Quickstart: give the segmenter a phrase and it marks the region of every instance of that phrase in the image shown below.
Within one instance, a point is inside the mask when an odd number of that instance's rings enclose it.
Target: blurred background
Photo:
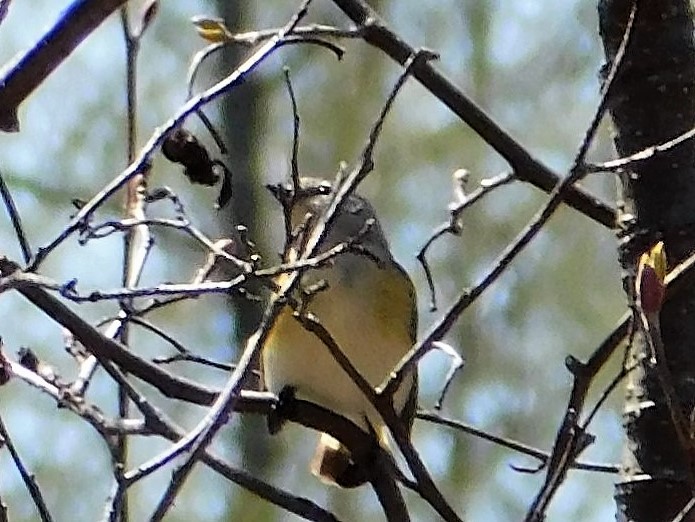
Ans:
[[[561,208],[548,226],[488,291],[464,313],[446,340],[467,360],[446,398],[443,414],[549,451],[564,411],[572,380],[563,363],[569,353],[584,361],[611,329],[625,309],[612,232],[569,209]],[[538,2],[451,0],[429,3],[406,0],[382,0],[369,2],[410,45],[440,52],[439,68],[537,158],[562,176],[567,172],[598,101],[601,50],[594,3],[571,0]],[[292,112],[281,69],[289,66],[302,120],[299,161],[301,173],[333,178],[341,161],[355,163],[381,106],[401,69],[382,53],[357,40],[338,42],[347,50],[341,62],[323,48],[290,45],[277,52],[208,114],[227,132],[235,188],[230,209],[213,210],[217,189],[189,185],[178,169],[157,155],[149,186],[168,186],[178,193],[195,223],[211,237],[223,237],[235,223],[245,223],[270,266],[281,248],[282,227],[279,209],[263,186],[287,178],[292,146]],[[422,334],[463,288],[474,285],[547,197],[538,190],[521,182],[505,186],[465,213],[462,236],[442,238],[429,252],[441,309],[430,313],[425,278],[415,256],[435,227],[447,220],[454,170],[470,170],[469,188],[508,169],[503,160],[472,131],[422,87],[410,80],[390,113],[376,151],[375,171],[359,190],[374,201],[395,254],[418,286]],[[126,166],[125,53],[119,17],[114,14],[20,107],[21,133],[1,135],[0,169],[13,192],[33,248],[47,243],[64,227],[73,211],[72,198],[88,199]],[[109,455],[102,440],[87,424],[17,379],[0,389],[0,414],[27,464],[36,475],[56,520],[98,520],[111,486]],[[194,53],[205,46],[189,21],[193,15],[223,16],[233,32],[282,26],[299,3],[276,0],[230,2],[167,0],[142,41],[138,73],[138,146],[185,101],[187,68]],[[445,496],[468,521],[520,520],[545,476],[517,473],[509,465],[536,466],[536,461],[465,434],[417,421],[413,441]],[[270,438],[262,417],[235,415],[214,445],[231,463],[296,494],[312,498],[344,520],[383,520],[378,503],[368,487],[348,492],[323,486],[306,471],[316,436],[295,425]],[[184,302],[156,313],[151,319],[191,350],[219,361],[234,361],[259,312],[217,295]],[[289,520],[293,517],[198,465],[167,520]],[[9,354],[26,345],[69,380],[75,377],[74,361],[64,354],[61,329],[17,294],[7,291],[0,297],[0,333]],[[41,272],[61,282],[77,277],[80,291],[120,287],[124,241],[115,235],[80,247],[73,237],[45,262]],[[613,520],[613,476],[572,470],[548,512],[548,520]],[[0,64],[32,45],[68,4],[57,0],[14,1],[0,31]],[[206,255],[189,237],[172,230],[154,230],[156,243],[141,283],[188,282]],[[620,395],[617,391],[589,428],[598,438],[582,457],[593,462],[618,462],[620,453]],[[0,452],[0,493],[13,521],[38,519],[33,505],[6,451]],[[165,469],[132,488],[132,520],[146,520],[170,478]],[[434,352],[421,361],[421,408],[432,409],[448,367],[447,357]],[[205,410],[166,401],[139,382],[138,386],[188,428],[194,426]],[[205,66],[199,89],[230,72],[248,50],[241,48]],[[171,354],[171,348],[151,334],[132,328],[132,348],[145,357]],[[349,20],[329,1],[315,1],[307,21],[349,27]],[[100,373],[88,397],[110,414],[117,412],[114,386]],[[227,374],[181,363],[171,369],[212,386],[222,386]],[[162,440],[134,440],[131,467],[168,446]],[[115,302],[72,307],[94,323],[117,312]],[[584,185],[607,201],[615,200],[614,180],[606,175],[585,180]],[[22,259],[8,219],[0,222],[2,254]],[[413,520],[437,520],[436,515],[420,498],[407,494]],[[610,129],[605,124],[590,156],[601,159],[611,158]],[[118,217],[122,211],[120,194],[96,216],[98,221]],[[615,360],[601,375],[592,399],[618,369]],[[150,206],[150,215],[167,215],[166,202]],[[197,120],[187,126],[212,144]]]

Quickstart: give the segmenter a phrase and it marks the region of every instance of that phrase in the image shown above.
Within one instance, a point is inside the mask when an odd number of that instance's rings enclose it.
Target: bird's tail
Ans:
[[[325,433],[322,433],[310,465],[311,472],[320,479],[327,483],[337,485],[344,488],[352,488],[357,487],[368,481],[364,469],[353,461],[350,453],[346,447],[333,437]]]

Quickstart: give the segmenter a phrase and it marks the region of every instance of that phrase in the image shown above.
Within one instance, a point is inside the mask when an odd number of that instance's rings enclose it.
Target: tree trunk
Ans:
[[[650,146],[664,143],[695,126],[695,100],[693,93],[695,66],[692,13],[686,0],[661,0],[657,1],[638,1],[634,27],[614,85],[609,105],[615,128],[615,145],[620,156],[627,156]],[[645,337],[639,334],[634,337],[628,362],[643,361],[628,379],[624,416],[627,439],[624,452],[622,480],[615,488],[620,520],[657,522],[669,521],[682,510],[692,496],[691,491],[688,450],[679,443],[655,368],[647,362],[650,354]],[[622,198],[619,202],[620,211],[621,263],[626,273],[634,271],[638,255],[659,240],[664,240],[670,268],[692,253],[695,245],[695,143],[691,139],[677,147],[631,166],[621,177]],[[670,297],[661,310],[660,321],[668,368],[684,418],[691,419],[695,398],[695,287]],[[622,40],[633,2],[629,0],[601,0],[599,4],[600,29],[609,68],[615,59]]]
[[[259,179],[257,168],[259,150],[257,145],[262,142],[263,115],[259,109],[264,94],[262,86],[252,75],[242,85],[220,100],[221,116],[220,129],[229,151],[228,164],[232,173],[232,187],[230,203],[219,213],[219,219],[227,237],[231,237],[233,228],[241,224],[248,228],[248,237],[262,250],[264,245],[259,244],[266,235],[258,218],[267,213],[261,210],[260,193],[263,188],[263,178]],[[267,439],[261,435],[266,432],[264,417],[245,416],[244,422],[227,430],[231,435],[228,441],[243,462],[243,467],[256,476],[265,476],[277,455],[269,450]],[[239,356],[249,336],[258,326],[262,312],[262,305],[233,293],[228,300],[229,313],[234,319],[234,329],[230,342],[232,362]],[[276,510],[273,505],[265,503],[259,505],[250,493],[238,488],[226,498],[227,513],[225,520],[241,520],[249,518],[249,505],[254,505],[253,518],[263,519]],[[256,26],[252,3],[244,2],[230,2],[226,0],[217,0],[217,11],[232,32],[242,32]],[[228,74],[238,66],[248,49],[241,47],[229,47],[223,52],[219,63],[220,71],[216,77]],[[256,387],[261,383],[248,381],[246,387]]]

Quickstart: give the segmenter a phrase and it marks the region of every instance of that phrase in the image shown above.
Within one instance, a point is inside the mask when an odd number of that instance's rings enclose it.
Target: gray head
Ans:
[[[354,193],[344,200],[330,226],[321,250],[325,250],[347,240],[359,238],[359,244],[377,259],[387,260],[391,257],[386,239],[373,207],[365,198]],[[309,230],[325,211],[332,199],[331,190],[332,186],[329,181],[311,177],[301,177],[300,182],[300,189],[294,200],[291,214],[292,226],[294,230],[304,226]]]

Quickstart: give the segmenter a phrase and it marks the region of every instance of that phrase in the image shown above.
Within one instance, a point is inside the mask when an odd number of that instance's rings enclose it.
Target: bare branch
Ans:
[[[506,172],[491,178],[483,179],[480,183],[478,188],[470,194],[466,194],[451,203],[449,209],[451,215],[449,222],[441,225],[435,229],[425,243],[418,252],[416,257],[425,272],[426,277],[431,294],[430,311],[437,311],[436,294],[433,277],[426,256],[429,249],[438,239],[446,234],[459,235],[463,227],[462,218],[463,211],[468,208],[498,187],[503,186],[516,180],[516,175],[512,172]]]
[[[511,439],[494,435],[463,422],[443,417],[438,412],[419,411],[416,418],[436,424],[442,425],[477,437],[486,440],[503,447],[510,449],[537,459],[544,465],[549,459],[550,454],[533,447]],[[581,470],[615,474],[619,472],[619,466],[610,464],[597,464],[591,463],[573,462],[571,467],[577,469]]]
[[[245,349],[237,366],[222,391],[206,416],[192,431],[172,448],[161,456],[150,461],[149,469],[157,469],[161,464],[182,453],[187,453],[185,461],[172,472],[172,479],[169,486],[162,497],[152,516],[152,520],[159,520],[164,517],[170,506],[171,501],[185,481],[200,455],[207,447],[233,410],[241,385],[249,369],[252,361],[261,347],[257,344],[251,343]],[[304,0],[299,8],[289,21],[277,35],[262,47],[265,56],[274,49],[276,43],[282,41],[286,35],[290,34],[307,13],[311,0]],[[279,303],[273,311],[271,317],[276,316],[279,310]]]
[[[157,129],[128,168],[119,174],[96,195],[80,209],[63,231],[45,247],[40,248],[29,269],[36,270],[46,256],[84,224],[100,206],[134,177],[143,173],[148,169],[154,152],[160,147],[169,133],[183,123],[186,118],[211,101],[215,99],[237,85],[260,63],[276,50],[286,33],[281,32],[267,42],[255,52],[231,74],[202,93],[192,98],[176,111],[175,115]]]
[[[20,215],[8,186],[5,182],[4,177],[0,172],[0,195],[2,198],[9,216],[19,243],[23,258],[25,263],[29,263],[33,255],[30,245],[22,224]]]
[[[111,14],[123,4],[126,0],[75,0],[61,15],[55,24],[39,41],[5,72],[0,81],[0,130],[7,132],[15,132],[19,130],[19,122],[17,116],[18,107],[45,79],[57,67],[72,53],[77,46]]]
[[[0,438],[5,446],[8,450],[15,466],[19,472],[26,487],[36,507],[42,522],[51,522],[53,519],[44,500],[43,496],[34,476],[27,469],[17,451],[1,416],[0,419]]]
[[[586,432],[577,425],[577,419],[581,410],[569,405],[563,423],[558,434],[557,443],[562,439],[567,439],[569,443],[561,445],[562,449],[558,451],[558,445],[554,446],[552,458],[549,462],[547,475],[544,483],[528,510],[525,518],[525,522],[536,522],[544,519],[546,510],[554,494],[564,480],[568,467],[578,454],[585,447],[584,438]],[[631,41],[633,25],[638,8],[639,0],[634,0],[632,6],[620,46],[603,86],[600,101],[588,130],[578,152],[567,180],[574,178],[578,180],[585,171],[584,162],[589,147],[598,129],[598,125],[606,112],[616,76],[620,70],[627,47]],[[578,380],[578,373],[583,373],[588,380],[587,387],[593,376],[587,377],[585,373],[586,367],[579,367],[573,372]],[[572,367],[568,365],[572,372]]]
[[[435,96],[466,123],[483,139],[505,158],[518,178],[528,182],[550,194],[559,183],[560,178],[535,159],[518,143],[504,131],[488,116],[430,64],[422,62],[412,69],[414,77]],[[415,50],[385,25],[376,12],[362,0],[334,0],[334,2],[357,26],[362,28],[366,42],[378,48],[402,65],[414,54]],[[563,201],[582,213],[609,228],[614,226],[616,218],[616,211],[578,187],[569,187],[562,195]]]

